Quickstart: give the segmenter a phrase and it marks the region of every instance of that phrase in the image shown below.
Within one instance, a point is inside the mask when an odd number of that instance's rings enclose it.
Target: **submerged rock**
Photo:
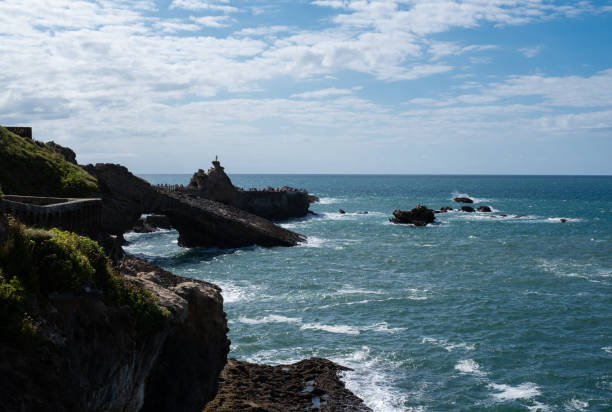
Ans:
[[[371,412],[372,410],[364,404],[362,400],[348,390],[338,376],[338,372],[349,369],[326,359],[312,358],[292,364],[273,366],[249,363],[230,359],[221,373],[219,391],[214,400],[206,405],[204,412],[229,411],[275,412],[302,411],[312,409],[328,412],[338,411]]]
[[[477,209],[478,212],[492,212],[491,208],[489,206],[483,205],[484,206],[479,206]]]
[[[474,203],[474,202],[471,198],[467,197],[455,197],[453,200],[458,203]]]
[[[412,224],[416,226],[426,226],[426,225],[434,222],[435,218],[434,211],[422,205],[418,205],[411,210],[395,210],[393,213],[394,218],[390,219],[391,222],[397,224]]]
[[[453,210],[453,208],[449,206],[443,206],[445,207],[441,207],[437,213],[445,213]]]
[[[475,210],[473,207],[469,206],[462,206],[461,209],[461,211],[466,212],[472,213],[476,211]]]
[[[566,223],[567,221],[567,219],[563,218],[561,218],[560,221],[562,223]]]
[[[345,210],[341,209],[338,209],[338,213],[341,214],[345,214],[346,213]]]

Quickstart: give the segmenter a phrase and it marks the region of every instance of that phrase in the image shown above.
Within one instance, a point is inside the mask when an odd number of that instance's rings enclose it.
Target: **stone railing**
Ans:
[[[58,228],[82,234],[96,234],[100,228],[102,216],[102,200],[98,198],[79,199],[73,198],[60,198],[6,195],[0,201],[0,210],[13,216],[26,225],[45,228]]]

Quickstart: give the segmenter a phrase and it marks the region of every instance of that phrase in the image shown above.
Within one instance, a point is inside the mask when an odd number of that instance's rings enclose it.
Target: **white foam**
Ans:
[[[276,323],[299,323],[303,320],[300,318],[295,318],[287,317],[280,315],[269,315],[262,318],[256,319],[249,318],[242,316],[238,318],[238,321],[248,324],[255,324]]]
[[[612,346],[608,346],[606,347],[602,347],[601,349],[606,352],[612,354]]]
[[[375,411],[380,412],[404,412],[408,410],[424,410],[419,407],[412,409],[407,409],[405,405],[407,401],[407,395],[403,393],[394,386],[392,378],[383,372],[398,365],[390,365],[382,359],[377,357],[373,356],[369,347],[364,346],[342,357],[333,357],[331,360],[354,370],[346,371],[341,373],[341,377],[348,389],[363,399],[366,404]]]
[[[584,220],[577,218],[557,217],[550,217],[546,219],[548,220],[547,221],[551,223],[564,223],[560,221],[562,220],[560,219],[565,219],[566,223],[574,223],[581,222]]]
[[[575,411],[586,411],[589,405],[590,404],[586,401],[582,401],[574,398],[566,402],[565,402],[564,406],[566,410]]]
[[[495,398],[495,399],[499,401],[503,401],[519,399],[527,399],[532,398],[541,394],[539,388],[536,384],[530,382],[526,382],[517,386],[512,386],[504,384],[500,384],[490,383],[488,386],[498,392],[491,395]]]
[[[339,198],[327,197],[323,197],[321,198],[320,198],[318,203],[321,204],[325,205],[328,204],[332,204],[341,202],[344,199]]]
[[[381,295],[385,293],[384,291],[378,290],[375,291],[371,290],[357,288],[353,288],[349,286],[342,289],[336,292],[338,294],[344,295],[345,294],[370,294]]]
[[[550,407],[548,405],[535,401],[534,401],[532,406],[527,406],[528,410],[534,412],[546,412],[551,411]]]
[[[305,242],[300,243],[300,246],[316,248],[322,248],[327,241],[326,239],[321,238],[313,236],[308,236]]]
[[[346,325],[328,325],[317,323],[306,323],[301,326],[301,330],[320,330],[332,333],[354,335],[358,335],[360,332],[358,328],[352,326]]]
[[[486,375],[486,372],[481,371],[478,363],[471,359],[461,360],[454,366],[454,369],[464,374],[470,374],[480,376]]]
[[[450,352],[455,349],[474,350],[475,346],[474,344],[460,343],[453,343],[449,342],[445,339],[438,339],[427,337],[422,337],[422,344],[430,343],[436,346],[444,348],[446,351]]]
[[[222,291],[222,295],[224,300],[224,304],[227,304],[245,301],[249,301],[253,299],[257,296],[261,297],[261,294],[258,294],[257,287],[253,286],[239,286],[232,283],[220,282],[216,281],[215,283],[221,287]]]

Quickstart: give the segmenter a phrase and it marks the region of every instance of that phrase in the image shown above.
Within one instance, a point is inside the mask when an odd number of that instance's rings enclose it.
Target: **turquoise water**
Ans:
[[[322,199],[311,208],[320,215],[286,222],[281,225],[308,236],[308,242],[295,248],[249,248],[236,250],[182,249],[176,245],[176,231],[126,235],[132,243],[126,251],[144,257],[176,273],[216,283],[222,287],[232,343],[230,356],[244,360],[274,364],[293,362],[313,355],[328,358],[355,369],[343,375],[348,387],[376,411],[445,410],[520,410],[545,411],[612,410],[612,177],[398,176],[358,176],[234,175],[231,180],[241,187],[290,186],[305,188]],[[508,216],[494,219],[485,214],[450,213],[437,215],[438,224],[422,228],[387,223],[394,208],[412,208],[419,203],[434,208],[452,204],[452,196],[466,194]],[[153,183],[187,183],[189,175],[149,175],[144,177]],[[345,216],[337,213],[338,207],[348,212]]]

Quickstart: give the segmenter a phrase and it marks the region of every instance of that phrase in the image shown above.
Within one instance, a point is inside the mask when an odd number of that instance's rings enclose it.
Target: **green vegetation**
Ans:
[[[97,180],[81,168],[65,161],[62,156],[42,143],[24,138],[12,133],[0,126],[0,178],[0,182],[5,193],[12,194],[40,196],[75,197],[84,197],[99,191]]]
[[[135,328],[141,336],[163,330],[167,324],[167,311],[157,305],[155,296],[115,273],[99,245],[91,239],[57,229],[45,230],[28,228],[11,220],[9,228],[9,239],[0,248],[0,338],[9,337],[20,341],[36,334],[36,329],[27,313],[34,309],[35,303],[45,299],[51,292],[72,292],[77,295],[87,290],[100,290],[107,302],[129,306],[132,310]]]

